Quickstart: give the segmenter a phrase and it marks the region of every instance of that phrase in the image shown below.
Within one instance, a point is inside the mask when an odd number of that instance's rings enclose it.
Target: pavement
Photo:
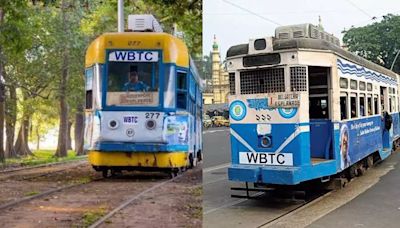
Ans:
[[[381,177],[377,183],[367,190],[346,204],[336,209],[313,223],[308,227],[312,228],[329,227],[364,227],[368,228],[383,227],[387,228],[392,227],[400,227],[400,167],[399,163],[400,159],[400,153],[398,151],[382,163],[393,163],[395,164],[394,168],[385,175]]]

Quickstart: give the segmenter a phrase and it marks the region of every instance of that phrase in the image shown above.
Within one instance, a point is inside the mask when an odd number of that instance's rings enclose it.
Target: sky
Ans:
[[[390,13],[400,15],[400,0],[307,0],[214,0],[203,0],[203,55],[207,54],[212,50],[213,38],[215,34],[221,53],[222,61],[226,56],[226,52],[231,46],[248,42],[249,38],[256,38],[270,36],[274,35],[275,28],[281,25],[286,25],[306,23],[311,23],[318,26],[318,17],[321,16],[322,24],[326,32],[333,34],[341,40],[343,36],[342,31],[348,29],[352,26],[361,27],[382,19],[382,16]]]

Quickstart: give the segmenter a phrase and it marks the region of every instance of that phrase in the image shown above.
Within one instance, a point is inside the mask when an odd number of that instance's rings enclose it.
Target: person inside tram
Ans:
[[[123,89],[125,91],[133,91],[137,92],[141,91],[142,92],[146,92],[149,90],[149,86],[144,83],[144,82],[139,80],[139,76],[137,70],[133,69],[135,70],[131,70],[128,74],[128,82],[125,83]]]

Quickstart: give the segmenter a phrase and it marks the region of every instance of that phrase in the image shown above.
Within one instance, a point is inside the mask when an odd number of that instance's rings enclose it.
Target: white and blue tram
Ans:
[[[229,179],[233,181],[265,184],[288,185],[296,185],[303,182],[320,178],[324,181],[339,173],[347,174],[351,177],[370,166],[379,159],[385,159],[390,155],[399,138],[399,76],[393,72],[342,49],[337,38],[310,24],[278,27],[275,31],[275,37],[268,37],[257,39],[250,39],[249,43],[233,46],[227,51],[227,68],[229,73],[230,87],[229,107],[230,121],[231,153],[232,163],[228,170]]]
[[[102,171],[105,177],[109,170],[114,171],[143,169],[148,170],[168,170],[174,173],[184,168],[195,166],[197,161],[201,159],[202,141],[202,97],[203,83],[189,54],[186,45],[178,38],[163,32],[157,21],[150,15],[129,15],[128,22],[129,32],[103,34],[94,40],[87,49],[86,58],[86,113],[85,148],[88,152],[89,161],[96,171]]]

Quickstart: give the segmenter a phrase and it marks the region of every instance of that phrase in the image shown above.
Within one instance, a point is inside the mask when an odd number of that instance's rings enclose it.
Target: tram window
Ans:
[[[372,97],[370,96],[368,96],[367,101],[367,112],[368,116],[372,115]]]
[[[184,72],[178,72],[177,75],[177,84],[178,82],[177,89],[177,108],[182,109],[186,109],[187,107],[187,74]]]
[[[359,82],[359,89],[365,91],[366,87],[365,89],[365,82]]]
[[[340,88],[342,88],[347,89],[348,87],[348,79],[344,78],[340,78]]]
[[[368,91],[372,91],[372,83],[367,83],[367,89]]]
[[[327,97],[311,97],[310,100],[310,104],[309,111],[310,119],[327,119],[329,114],[328,110],[328,106]]]
[[[356,90],[357,88],[357,81],[355,80],[350,80],[350,88]]]
[[[356,118],[357,116],[357,103],[356,101],[357,97],[353,96],[351,96],[350,100],[350,104],[351,118]]]
[[[187,104],[186,99],[186,93],[182,93],[178,92],[177,97],[177,108],[184,109],[186,109]]]
[[[341,96],[340,99],[340,104],[341,116],[341,120],[348,119],[347,112],[347,95],[345,96]]]
[[[177,89],[184,90],[188,89],[187,88],[186,77],[186,73],[180,72],[178,72],[177,75]]]
[[[93,80],[94,72],[93,67],[89,67],[91,68],[86,69],[85,74],[85,80],[86,80],[85,84],[85,88],[86,92],[85,99],[86,104],[85,107],[87,109],[92,109],[93,107]]]
[[[108,67],[107,96],[106,100],[108,105],[137,106],[159,106],[159,82],[158,63],[148,62],[133,63],[129,62],[109,62]]]
[[[174,108],[176,103],[175,92],[176,92],[175,88],[176,86],[175,67],[166,67],[164,73],[164,108]]]
[[[92,109],[92,105],[93,95],[92,90],[88,91],[86,91],[86,106],[85,104],[86,109]]]
[[[389,111],[391,114],[392,110],[392,106],[393,106],[392,102],[392,98],[390,95],[389,100]]]
[[[374,98],[374,114],[379,114],[379,110],[378,105],[379,105],[378,101],[378,97],[376,95]]]
[[[360,96],[360,106],[359,104],[360,110],[359,110],[360,112],[360,116],[365,116],[365,98],[364,96]]]

